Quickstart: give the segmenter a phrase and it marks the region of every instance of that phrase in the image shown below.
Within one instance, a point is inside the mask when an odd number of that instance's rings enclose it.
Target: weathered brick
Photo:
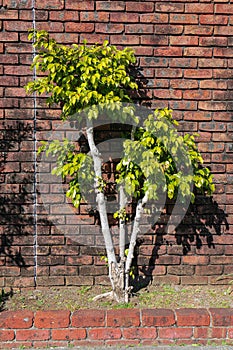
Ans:
[[[107,327],[126,327],[139,326],[140,324],[140,314],[139,310],[135,309],[131,309],[133,310],[128,309],[126,314],[123,310],[108,310],[106,316],[106,323]]]
[[[162,339],[188,339],[193,336],[193,332],[192,328],[188,327],[184,328],[180,328],[176,327],[178,328],[161,328],[158,330],[159,338]]]
[[[120,339],[122,335],[121,330],[118,328],[113,328],[107,327],[109,328],[94,328],[89,330],[89,335],[90,339],[95,340],[99,340],[116,339]]]
[[[103,310],[83,310],[79,309],[81,310],[75,311],[72,315],[72,324],[71,322],[72,327],[76,327],[80,328],[85,327],[101,327],[105,326],[105,322],[106,312]]]
[[[33,316],[34,316],[33,312],[27,311],[4,311],[0,313],[0,327],[3,328],[15,328],[22,329],[31,328],[33,323]]]
[[[50,334],[49,330],[17,330],[16,333],[16,340],[21,340],[19,341],[26,340],[49,340],[50,338]]]
[[[137,3],[137,6],[135,6],[135,2],[131,1],[127,2],[126,3],[126,11],[139,12],[154,12],[154,2],[143,2],[141,1]]]
[[[80,23],[70,22],[66,22],[65,25],[65,30],[66,32],[70,32],[74,33],[75,32],[82,33],[86,33],[93,32],[94,30],[94,24],[92,23]]]
[[[97,11],[101,10],[110,11],[124,11],[125,9],[125,2],[123,1],[116,1],[112,2],[104,1],[98,1],[96,4],[96,9]]]
[[[211,15],[214,11],[214,4],[194,3],[189,3],[185,4],[185,12],[190,13],[195,13],[195,14],[199,13],[203,14],[204,13],[211,13]]]
[[[101,23],[96,23],[95,28],[96,33],[110,33],[108,34],[114,33],[112,34],[122,33],[124,31],[124,27],[123,24],[115,24],[107,23],[109,24]]]
[[[35,315],[34,325],[38,328],[66,328],[69,326],[70,322],[70,312],[68,311],[64,311],[58,310],[60,311],[37,311]]]
[[[142,310],[142,326],[151,326],[162,327],[171,326],[175,324],[175,316],[173,311],[168,309],[146,309]]]
[[[84,339],[86,338],[86,330],[84,329],[68,329],[62,330],[64,329],[60,329],[58,330],[52,330],[52,340],[72,340],[70,341]]]
[[[180,3],[169,3],[159,2],[157,3],[156,4],[156,12],[169,12],[174,13],[179,12],[177,13],[182,12],[180,13],[184,12],[184,4]]]
[[[211,308],[210,311],[210,313],[212,317],[213,326],[225,326],[229,327],[233,325],[233,309]]]
[[[143,327],[144,328],[132,327],[134,328],[129,328],[123,329],[123,337],[127,339],[153,339],[153,340],[157,338],[157,328],[155,327],[147,327],[149,328]]]
[[[176,316],[176,320],[177,326],[209,326],[210,324],[210,316],[207,310],[205,309],[196,309],[186,308],[183,308],[175,310]]]
[[[15,337],[14,331],[12,330],[0,330],[0,338],[1,342],[8,341],[12,341]]]

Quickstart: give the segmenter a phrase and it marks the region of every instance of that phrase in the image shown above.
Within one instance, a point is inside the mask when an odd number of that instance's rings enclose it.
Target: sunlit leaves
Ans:
[[[49,94],[48,103],[62,104],[62,111],[63,119],[67,117],[81,111],[85,108],[94,105],[105,104],[107,109],[114,102],[120,101],[125,102],[130,101],[129,90],[137,89],[137,85],[128,72],[128,67],[136,62],[136,60],[132,50],[128,49],[118,50],[115,46],[109,45],[107,41],[100,45],[88,46],[86,42],[81,45],[66,46],[58,43],[45,31],[30,31],[28,40],[32,40],[38,53],[34,59],[32,66],[36,68],[38,72],[47,72],[46,77],[38,79],[30,83],[26,86],[26,90],[29,94],[36,90],[39,94]],[[92,117],[96,120],[96,114]]]
[[[172,119],[172,112],[166,108],[155,110],[154,114],[149,114],[144,122],[144,126],[135,130],[134,140],[126,140],[124,143],[124,157],[120,162],[117,167],[119,173],[118,182],[124,184],[127,193],[137,198],[141,198],[147,190],[149,199],[157,199],[158,191],[166,192],[169,199],[176,198],[179,190],[181,197],[190,196],[192,201],[194,200],[194,194],[192,191],[192,183],[195,188],[203,193],[211,194],[214,190],[214,186],[211,173],[209,169],[201,166],[203,160],[195,142],[195,135],[186,134],[185,136],[179,135],[175,127],[178,123]],[[186,171],[190,169],[193,171]]]

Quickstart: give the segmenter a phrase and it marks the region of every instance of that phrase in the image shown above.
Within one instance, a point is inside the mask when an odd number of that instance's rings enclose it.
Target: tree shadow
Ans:
[[[219,206],[212,196],[203,196],[197,195],[193,204],[190,204],[188,211],[180,224],[176,228],[174,234],[167,234],[167,224],[174,205],[168,204],[166,214],[162,214],[154,227],[155,241],[151,256],[148,263],[140,266],[139,262],[140,252],[140,246],[143,244],[144,240],[143,236],[138,239],[137,245],[135,251],[135,256],[133,264],[136,277],[131,281],[133,286],[133,293],[137,292],[141,289],[146,287],[153,282],[153,272],[156,267],[156,261],[158,261],[160,249],[164,246],[170,246],[177,245],[182,247],[183,255],[187,255],[191,250],[193,246],[199,250],[205,245],[209,248],[215,249],[214,237],[221,235],[224,231],[229,229],[229,225],[227,221],[227,215]]]
[[[11,288],[9,292],[5,292],[3,288],[0,294],[0,312],[4,311],[5,309],[5,305],[8,299],[12,298],[13,296],[13,289]]]
[[[17,266],[20,272],[17,276],[28,276],[33,265],[33,260],[34,254],[33,247],[35,220],[34,212],[35,196],[34,191],[35,169],[33,161],[33,121],[25,121],[7,120],[3,126],[2,135],[0,141],[0,150],[1,154],[0,165],[0,204],[1,208],[0,213],[0,263],[2,267],[0,277],[8,277],[13,279],[17,278],[14,273],[8,273],[8,267]],[[46,219],[43,224],[48,224]],[[3,296],[6,298],[7,294]],[[27,272],[21,272],[28,270]]]
[[[25,234],[24,225],[32,225],[33,220],[31,216],[26,216],[24,212],[24,204],[29,202],[29,194],[27,190],[28,184],[32,184],[32,174],[22,174],[20,171],[20,166],[18,162],[20,158],[20,149],[21,143],[27,139],[32,132],[32,128],[31,125],[23,122],[13,121],[9,121],[6,127],[3,131],[3,137],[0,141],[1,157],[0,166],[0,170],[2,178],[0,198],[1,211],[0,214],[1,229],[0,234],[0,256],[8,259],[12,263],[18,266],[22,267],[26,266],[24,259],[20,251],[20,249],[16,250],[13,247],[14,239]],[[17,154],[19,159],[16,158]]]

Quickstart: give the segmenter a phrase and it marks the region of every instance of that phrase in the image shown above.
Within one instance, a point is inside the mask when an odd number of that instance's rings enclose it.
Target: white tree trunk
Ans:
[[[130,242],[129,249],[125,265],[125,295],[130,293],[129,278],[130,269],[132,264],[132,261],[134,257],[134,251],[136,244],[137,237],[140,232],[140,221],[143,211],[144,206],[145,206],[148,201],[148,193],[146,192],[144,196],[138,203],[136,209],[136,214],[134,220],[133,230],[131,236]]]
[[[95,179],[95,185],[96,199],[98,207],[100,217],[101,227],[105,243],[106,248],[109,267],[109,275],[113,290],[114,292],[115,284],[114,279],[114,275],[116,275],[117,269],[117,262],[112,239],[109,226],[108,219],[107,215],[106,202],[104,194],[102,190],[98,188],[99,186],[99,181],[102,177],[102,173],[101,168],[102,164],[101,155],[96,146],[94,141],[93,132],[93,125],[91,121],[87,119],[87,130],[86,128],[88,144],[90,148],[90,152],[94,163]]]
[[[133,230],[131,236],[127,258],[125,258],[125,247],[126,239],[125,220],[120,220],[119,230],[120,230],[119,244],[120,254],[120,261],[118,264],[117,262],[107,216],[106,200],[103,192],[99,187],[99,180],[102,179],[102,170],[101,172],[102,162],[101,155],[96,146],[94,141],[93,130],[93,125],[91,121],[87,119],[87,126],[86,130],[88,143],[90,148],[90,152],[94,163],[95,179],[95,186],[96,198],[100,217],[101,227],[105,243],[107,254],[109,269],[109,276],[112,287],[112,292],[106,293],[100,296],[96,296],[95,300],[104,297],[109,297],[116,300],[118,302],[129,302],[129,295],[131,290],[129,284],[129,275],[132,262],[134,255],[134,250],[136,243],[137,236],[140,231],[139,227],[141,216],[143,212],[143,209],[148,200],[148,194],[146,193],[144,197],[138,203],[134,220]],[[120,188],[120,210],[126,207],[127,199],[122,185]]]

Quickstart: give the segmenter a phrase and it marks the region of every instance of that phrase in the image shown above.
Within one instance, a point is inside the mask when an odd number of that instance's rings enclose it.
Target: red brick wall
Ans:
[[[173,109],[175,118],[180,121],[180,130],[200,133],[199,148],[207,165],[211,167],[216,185],[213,201],[195,209],[196,231],[191,231],[194,223],[189,217],[180,234],[162,236],[151,231],[144,238],[144,243],[139,247],[138,266],[157,265],[149,270],[154,276],[154,283],[170,282],[188,284],[216,283],[216,276],[233,272],[232,256],[233,231],[232,227],[233,201],[232,106],[233,72],[232,25],[233,3],[227,0],[151,1],[83,1],[66,0],[46,1],[0,0],[0,97],[1,153],[0,192],[1,216],[0,287],[8,286],[25,287],[34,285],[35,245],[35,233],[37,233],[37,285],[76,285],[107,282],[106,268],[100,260],[99,252],[88,246],[79,246],[65,236],[66,225],[62,216],[63,211],[58,192],[56,198],[56,210],[53,214],[62,226],[62,230],[52,225],[38,196],[36,232],[34,210],[34,137],[38,141],[46,137],[46,132],[56,128],[60,110],[48,110],[43,99],[37,99],[36,124],[37,133],[33,133],[35,119],[33,98],[26,95],[23,87],[32,77],[30,66],[32,59],[32,47],[27,38],[27,30],[33,26],[33,14],[35,14],[35,28],[48,30],[61,43],[80,43],[85,38],[92,43],[106,39],[120,47],[129,46],[135,50],[143,75],[147,80],[148,95],[154,108],[167,106]],[[209,237],[197,235],[199,229],[204,229],[203,222],[208,222]],[[50,191],[49,184],[44,184],[43,192]],[[90,220],[83,207],[82,217]],[[183,256],[183,249],[189,253]]]
[[[165,309],[142,309],[115,310],[79,310],[74,312],[64,311],[39,311],[35,312],[27,311],[5,311],[0,314],[0,323],[1,327],[0,336],[0,349],[14,348],[22,346],[30,347],[75,346],[121,346],[178,345],[199,345],[209,345],[213,344],[218,345],[233,345],[233,309],[212,309],[179,309],[175,310]]]

